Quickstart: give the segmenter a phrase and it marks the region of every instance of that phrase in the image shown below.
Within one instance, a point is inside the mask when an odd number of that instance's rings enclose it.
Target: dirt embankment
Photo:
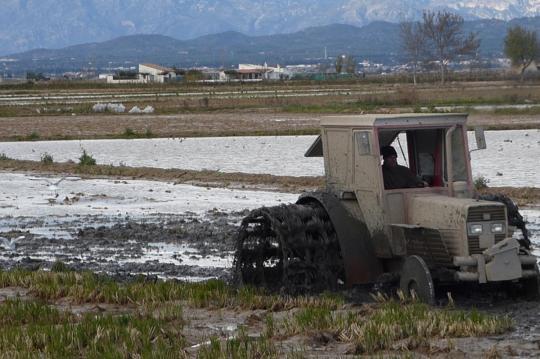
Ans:
[[[252,135],[295,135],[319,133],[319,121],[321,117],[332,114],[309,113],[297,114],[261,110],[249,112],[236,111],[234,112],[204,113],[165,115],[116,115],[52,116],[7,117],[0,118],[0,141],[27,140],[77,139],[110,138],[159,137],[201,137]],[[540,128],[540,116],[529,115],[470,114],[469,119],[469,126],[479,125],[492,129]],[[410,109],[382,109],[377,112],[387,113],[410,112]]]
[[[266,174],[232,173],[205,170],[201,171],[177,169],[166,169],[142,167],[130,167],[105,165],[81,166],[75,163],[62,163],[44,164],[40,162],[8,159],[0,161],[0,170],[5,171],[30,172],[50,174],[76,175],[86,178],[111,177],[122,179],[133,179],[154,180],[197,185],[201,186],[214,187],[245,188],[271,190],[293,193],[313,190],[324,186],[324,179],[320,177],[308,177],[278,176]]]
[[[314,134],[319,132],[319,115],[279,114],[259,112],[252,113],[234,112],[164,115],[103,115],[81,116],[46,116],[14,117],[0,118],[0,141],[31,139],[35,140],[66,139],[117,138],[136,137],[198,137],[202,136],[211,137],[220,136]],[[132,132],[125,135],[128,129]]]

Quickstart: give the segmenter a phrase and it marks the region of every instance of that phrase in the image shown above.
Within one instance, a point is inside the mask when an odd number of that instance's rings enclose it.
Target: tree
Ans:
[[[344,55],[340,55],[336,58],[335,69],[337,74],[339,74],[341,73],[343,69]]]
[[[354,56],[345,54],[344,54],[337,56],[335,65],[336,73],[340,74],[344,72],[354,74],[356,69],[356,62]]]
[[[400,34],[402,42],[402,46],[409,60],[412,64],[413,70],[413,82],[416,87],[417,82],[417,78],[416,76],[419,63],[420,63],[425,55],[425,51],[426,39],[425,34],[420,23],[416,22],[402,22],[400,25]]]
[[[536,59],[540,56],[540,46],[537,41],[536,31],[529,31],[517,25],[509,29],[504,40],[504,53],[511,61],[513,66],[516,66],[520,68],[520,80],[523,81],[526,68]]]
[[[347,55],[344,60],[345,70],[345,72],[350,74],[354,74],[356,70],[356,61],[355,57],[351,55]]]
[[[190,69],[185,72],[185,80],[188,82],[195,82],[200,80],[203,78],[203,74],[202,71],[195,69]]]
[[[480,45],[480,41],[474,33],[469,33],[466,37],[462,33],[462,29],[464,21],[461,16],[445,11],[431,12],[433,11],[424,11],[423,16],[423,20],[421,25],[424,35],[428,41],[428,45],[427,49],[431,52],[431,57],[438,62],[441,79],[441,83],[445,83],[445,75],[448,63],[455,59],[457,56],[475,55]]]

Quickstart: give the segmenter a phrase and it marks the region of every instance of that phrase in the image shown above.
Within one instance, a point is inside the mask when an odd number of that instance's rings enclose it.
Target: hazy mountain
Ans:
[[[325,53],[331,58],[344,53],[351,54],[359,60],[366,59],[389,64],[403,61],[398,24],[385,22],[373,22],[361,28],[350,25],[336,24],[318,27],[312,27],[295,33],[263,36],[249,36],[232,31],[211,35],[207,35],[190,40],[180,40],[161,35],[130,35],[99,43],[91,43],[67,47],[59,50],[38,49],[8,56],[15,62],[0,62],[0,67],[12,71],[38,70],[48,72],[57,72],[80,69],[86,67],[97,67],[101,69],[118,66],[133,66],[139,63],[148,62],[171,66],[186,67],[206,65],[211,66],[229,66],[244,62],[251,63],[291,64],[298,63],[323,62]],[[508,27],[517,24],[540,31],[540,17],[515,19],[508,22],[500,20],[478,20],[465,22],[464,32],[476,32],[481,40],[481,55],[487,57],[502,56],[503,39]]]
[[[339,23],[362,26],[374,21],[398,22],[404,19],[418,18],[424,9],[449,9],[462,15],[467,19],[480,19],[493,18],[507,20],[514,18],[540,15],[540,0],[271,0],[52,0],[2,0],[0,15],[0,55],[36,48],[57,48],[82,43],[104,41],[121,36],[137,34],[159,34],[185,40],[208,34],[232,31],[253,35],[265,35],[296,32],[304,28]]]

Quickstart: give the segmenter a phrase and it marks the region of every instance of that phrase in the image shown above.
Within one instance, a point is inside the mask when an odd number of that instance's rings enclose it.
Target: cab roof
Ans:
[[[467,119],[467,114],[462,113],[426,114],[410,113],[408,114],[378,114],[358,115],[326,116],[320,119],[320,123],[321,127],[378,127],[409,126],[413,127],[424,126],[450,126],[456,124],[465,124]]]
[[[353,128],[398,128],[398,132],[404,128],[434,127],[449,127],[453,125],[462,125],[466,123],[468,114],[462,113],[426,114],[410,113],[408,114],[380,114],[358,115],[326,116],[321,118],[320,123],[321,127],[326,128],[330,127]],[[306,152],[304,157],[319,157],[323,156],[323,144],[320,134]]]

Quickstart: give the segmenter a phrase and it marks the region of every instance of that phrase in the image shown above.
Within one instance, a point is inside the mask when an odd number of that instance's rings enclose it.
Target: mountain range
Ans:
[[[446,9],[459,14],[468,20],[489,19],[509,20],[521,17],[531,17],[540,15],[540,0],[271,0],[59,0],[2,0],[0,18],[0,56],[37,48],[61,48],[76,44],[105,41],[122,36],[141,34],[163,35],[182,40],[192,39],[201,36],[229,31],[234,31],[255,36],[271,35],[281,33],[294,33],[310,27],[317,27],[338,23],[362,27],[374,21],[397,22],[419,18],[425,9],[437,10]]]
[[[103,42],[77,45],[55,50],[39,49],[12,55],[7,59],[0,59],[0,70],[7,72],[20,73],[28,70],[57,73],[84,68],[96,68],[101,70],[121,66],[128,67],[147,62],[176,67],[211,66],[221,66],[228,67],[243,63],[257,63],[282,64],[333,62],[332,59],[341,54],[351,54],[358,60],[365,59],[386,64],[402,63],[405,59],[401,45],[399,24],[377,21],[363,27],[341,24],[313,27],[293,33],[261,36],[250,36],[233,31],[203,36],[190,40],[181,40],[161,35],[135,35],[125,36]],[[520,25],[540,32],[540,17],[516,19],[510,21],[496,20],[484,20],[466,21],[464,25],[464,33],[475,32],[481,40],[480,55],[485,58],[502,57],[504,36],[509,26]]]

